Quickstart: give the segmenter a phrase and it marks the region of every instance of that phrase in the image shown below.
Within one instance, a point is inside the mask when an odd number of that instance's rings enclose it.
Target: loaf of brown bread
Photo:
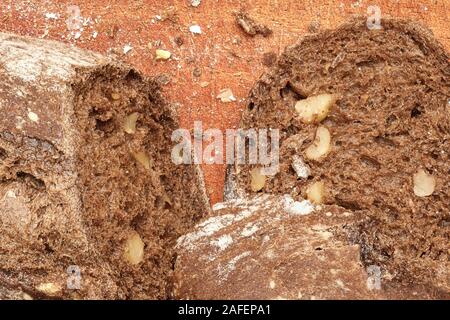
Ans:
[[[427,29],[413,22],[390,19],[381,19],[381,30],[369,30],[364,19],[358,18],[335,29],[304,37],[299,43],[286,49],[274,67],[258,81],[252,90],[240,124],[241,129],[258,128],[280,129],[280,168],[273,176],[262,176],[259,165],[238,165],[228,168],[225,199],[257,193],[288,194],[295,199],[307,198],[318,204],[338,206],[353,214],[361,215],[361,220],[351,227],[351,242],[360,245],[362,261],[365,266],[378,265],[384,274],[408,285],[414,283],[450,292],[450,74],[449,55]]]
[[[143,76],[132,68],[95,53],[71,47],[60,43],[0,33],[0,298],[76,298],[165,299],[170,293],[174,259],[173,246],[177,238],[188,230],[209,208],[200,171],[195,166],[175,165],[171,160],[171,134],[178,126],[173,107],[162,97],[156,82]]]
[[[251,199],[238,199],[215,205],[213,215],[199,223],[192,232],[180,238],[177,243],[178,255],[175,270],[175,280],[174,293],[176,298],[183,299],[393,299],[421,299],[450,298],[449,293],[418,285],[406,286],[391,279],[379,265],[364,266],[360,259],[360,246],[349,242],[352,228],[359,222],[363,215],[359,213],[353,213],[335,205],[314,206],[309,200],[295,201],[288,195],[280,196],[258,195]]]

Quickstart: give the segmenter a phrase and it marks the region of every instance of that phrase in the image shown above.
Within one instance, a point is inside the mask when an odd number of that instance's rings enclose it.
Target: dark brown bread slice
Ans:
[[[0,178],[0,287],[11,288],[11,292],[24,292],[34,298],[78,298],[165,299],[172,288],[170,280],[173,269],[173,246],[176,239],[187,231],[209,208],[200,171],[197,167],[173,164],[171,160],[171,133],[179,126],[173,109],[162,97],[156,82],[143,76],[132,68],[95,53],[82,50],[59,43],[0,33]],[[133,127],[132,114],[138,115],[135,133]],[[81,278],[79,290],[76,279],[79,270]],[[124,125],[126,119],[130,120],[130,125]],[[127,253],[131,245],[134,251]]]
[[[192,232],[180,238],[177,245],[178,252],[175,270],[175,297],[181,299],[388,299],[417,299],[450,298],[442,292],[435,292],[419,287],[404,287],[391,281],[376,265],[365,268],[361,262],[359,246],[348,242],[348,230],[360,220],[360,215],[352,213],[338,206],[313,206],[309,201],[295,202],[288,196],[260,195],[248,200],[239,199],[216,205],[213,215],[199,223]]]
[[[261,78],[251,91],[247,108],[242,117],[240,128],[277,128],[281,131],[280,154],[280,171],[274,176],[268,177],[261,192],[290,194],[295,198],[307,197],[307,188],[315,182],[322,181],[325,187],[324,203],[343,207],[349,211],[362,214],[363,220],[354,228],[353,241],[361,245],[362,260],[366,265],[377,264],[392,277],[407,284],[416,283],[435,286],[445,291],[450,292],[450,99],[450,73],[449,56],[428,30],[415,23],[401,20],[381,19],[382,30],[368,30],[365,19],[356,19],[338,28],[305,37],[296,45],[288,48],[281,56],[275,67]],[[320,123],[331,132],[331,148],[328,154],[318,160],[308,160],[304,153],[312,143],[319,124],[304,124],[295,110],[297,101],[319,94],[333,94],[337,98],[327,117]],[[255,164],[228,168],[225,199],[250,193],[251,171]],[[432,195],[422,197],[415,195],[413,176],[422,169],[434,178],[436,184]],[[306,179],[299,178],[292,166],[294,155],[302,159],[311,170],[311,175]]]

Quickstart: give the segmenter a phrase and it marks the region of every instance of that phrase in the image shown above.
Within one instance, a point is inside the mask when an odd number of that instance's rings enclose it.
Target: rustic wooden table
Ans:
[[[223,130],[236,127],[246,102],[246,97],[251,86],[268,67],[262,62],[265,53],[282,53],[285,46],[296,42],[298,38],[313,28],[333,28],[354,14],[367,15],[368,5],[378,5],[383,15],[413,19],[428,26],[446,49],[450,49],[449,15],[450,9],[450,0],[396,0],[355,1],[347,0],[336,1],[328,0],[144,0],[139,1],[103,0],[52,1],[46,0],[2,0],[0,4],[0,30],[61,41],[103,53],[113,52],[148,75],[163,75],[164,91],[171,101],[178,104],[181,126],[185,128],[192,128],[195,121],[203,121],[203,129],[216,128]],[[261,36],[249,37],[237,26],[233,13],[243,9],[258,22],[264,24],[273,30],[273,35],[266,38]],[[213,204],[222,199],[224,176],[224,165],[203,165],[209,195]],[[79,6],[81,29],[68,30],[67,19],[78,10],[68,7],[72,5]],[[225,104],[216,98],[220,90],[231,88],[237,101]],[[165,61],[155,61],[155,51],[158,47],[172,52],[172,59]],[[193,25],[201,26],[201,34],[193,34],[188,28]],[[200,3],[196,8],[191,4],[196,2]]]

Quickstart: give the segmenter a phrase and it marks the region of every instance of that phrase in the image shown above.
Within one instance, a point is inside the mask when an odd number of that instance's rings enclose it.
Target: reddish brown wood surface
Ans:
[[[270,52],[280,53],[286,45],[295,43],[298,38],[308,32],[310,24],[320,25],[320,29],[333,27],[341,23],[354,14],[367,14],[368,5],[379,5],[382,15],[414,19],[429,27],[446,49],[450,49],[449,15],[450,0],[349,1],[314,0],[202,0],[198,7],[190,7],[191,0],[173,0],[109,1],[105,0],[45,1],[1,0],[0,5],[0,30],[38,37],[54,39],[103,53],[110,51],[118,52],[123,59],[149,75],[166,74],[171,80],[164,87],[164,91],[171,100],[178,104],[181,124],[185,128],[192,128],[195,121],[202,121],[204,129],[215,128],[223,130],[237,126],[249,90],[254,82],[267,68],[262,63],[263,54]],[[273,36],[266,38],[258,36],[252,38],[243,33],[235,23],[233,13],[243,9],[257,21],[273,29]],[[222,200],[224,165],[203,165],[208,190],[212,203]],[[80,9],[85,25],[77,38],[66,26],[68,5],[77,5]],[[238,101],[231,103],[223,103],[216,98],[220,89],[231,88]],[[156,48],[166,49],[173,54],[172,59],[165,61],[155,61]],[[203,34],[195,35],[189,32],[189,25],[199,24]],[[129,44],[133,49],[123,55],[123,47]],[[181,46],[176,44],[175,38],[184,40]]]

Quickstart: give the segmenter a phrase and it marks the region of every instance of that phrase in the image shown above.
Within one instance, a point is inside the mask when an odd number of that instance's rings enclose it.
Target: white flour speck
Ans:
[[[201,28],[199,25],[193,25],[189,27],[189,31],[194,34],[200,34],[202,33]]]
[[[221,268],[219,264],[218,270],[219,276],[219,281],[225,280],[231,272],[235,270],[236,268],[236,263],[240,260],[250,255],[251,253],[250,251],[246,251],[230,260],[225,266],[226,267]]]
[[[259,228],[256,224],[250,223],[246,225],[246,226],[241,233],[242,236],[245,237],[249,237],[255,233],[259,230]]]
[[[309,214],[315,210],[313,205],[310,201],[306,200],[300,201],[302,202],[296,201],[294,201],[291,196],[287,195],[285,195],[284,200],[284,208],[287,213],[293,215],[305,215]]]
[[[130,45],[128,44],[124,46],[123,49],[123,53],[126,54],[134,48]]]
[[[54,20],[58,19],[59,15],[56,13],[49,12],[45,13],[45,18],[49,20]]]
[[[226,249],[233,241],[232,237],[229,235],[224,235],[220,237],[218,237],[220,238],[211,242],[218,247],[219,247],[219,250],[222,251]]]

